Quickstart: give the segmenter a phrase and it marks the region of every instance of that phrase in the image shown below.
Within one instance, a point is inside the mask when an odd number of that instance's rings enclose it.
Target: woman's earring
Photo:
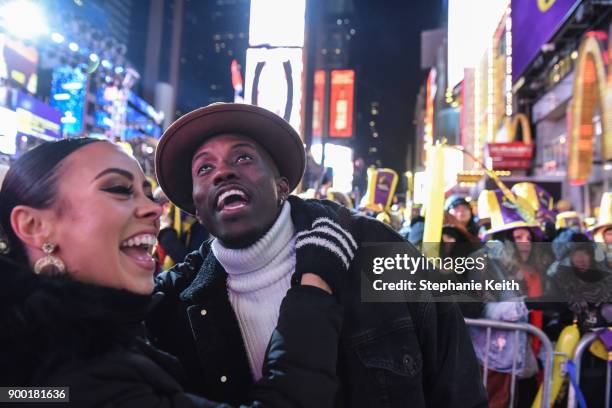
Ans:
[[[284,196],[280,196],[279,199],[279,207],[280,207],[284,204],[285,198]]]
[[[56,245],[51,243],[44,243],[42,249],[45,254],[45,256],[41,258],[36,262],[34,266],[34,270],[36,274],[41,274],[48,268],[52,268],[52,275],[62,275],[65,271],[65,265],[61,259],[57,257],[52,255],[56,248]]]

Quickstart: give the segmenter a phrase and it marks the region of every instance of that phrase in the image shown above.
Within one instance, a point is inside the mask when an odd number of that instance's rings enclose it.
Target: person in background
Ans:
[[[142,322],[152,299],[155,263],[150,254],[159,226],[161,207],[145,194],[146,179],[137,161],[115,144],[97,139],[77,138],[44,143],[21,156],[11,167],[0,190],[0,223],[4,248],[0,263],[3,280],[0,290],[0,384],[22,387],[69,387],[69,404],[79,407],[158,407],[162,408],[229,407],[184,391],[182,369],[174,357],[151,346],[142,336]],[[267,353],[262,377],[252,388],[245,404],[254,407],[330,407],[337,389],[336,371],[338,342],[342,313],[327,284],[314,271],[301,276],[285,298]]]
[[[478,228],[475,222],[471,207],[469,203],[464,197],[452,196],[446,200],[445,207],[446,212],[456,219],[456,225],[462,227],[474,237],[478,237]]]
[[[187,254],[198,249],[210,236],[204,227],[192,216],[182,212],[170,202],[162,190],[158,187],[153,194],[154,200],[162,206],[161,224],[155,253],[159,266],[159,271],[168,269],[185,258]],[[179,211],[178,217],[175,211]]]
[[[197,216],[214,238],[175,267],[159,276],[157,289],[165,294],[164,301],[157,306],[148,322],[155,343],[163,349],[177,353],[189,372],[192,387],[218,399],[239,402],[246,398],[255,381],[262,376],[261,365],[266,346],[261,340],[268,337],[280,303],[292,284],[292,277],[314,269],[322,273],[345,310],[345,319],[338,345],[340,389],[334,402],[337,407],[470,407],[486,407],[486,399],[466,327],[456,304],[443,302],[365,303],[361,301],[361,274],[358,259],[364,255],[363,243],[405,242],[397,233],[382,223],[359,215],[329,200],[304,200],[289,194],[300,182],[305,163],[303,143],[291,125],[273,113],[257,106],[237,104],[214,104],[186,114],[168,128],[160,140],[156,154],[156,170],[160,185],[171,200],[184,210]],[[415,248],[407,246],[413,256],[421,256]]]
[[[612,274],[604,262],[598,262],[596,258],[597,244],[593,243],[585,234],[573,232],[565,242],[557,243],[554,248],[557,259],[548,269],[549,283],[544,295],[538,298],[526,298],[527,307],[557,312],[558,317],[552,330],[545,331],[555,341],[563,328],[575,322],[582,335],[596,329],[612,326]],[[580,386],[589,407],[605,406],[604,395],[601,390],[605,389],[606,362],[589,352],[585,352],[581,365],[581,379]]]
[[[602,245],[599,248],[606,260],[608,268],[612,269],[612,192],[607,192],[602,195],[597,223],[589,229],[594,241]]]
[[[520,208],[500,190],[494,190],[483,196],[479,204],[491,220],[491,227],[487,232],[484,239],[492,239],[472,256],[486,256],[487,264],[485,274],[481,279],[512,280],[519,283],[520,290],[490,294],[490,300],[486,302],[483,317],[498,320],[518,322],[528,322],[540,328],[544,328],[544,313],[540,310],[528,310],[524,302],[516,299],[525,296],[543,296],[547,281],[545,272],[553,261],[553,256],[537,244],[543,234],[537,221],[527,221],[522,218]],[[539,339],[534,337],[528,339],[525,333],[519,334],[517,342],[513,332],[499,331],[490,338],[495,339],[487,348],[485,332],[481,329],[471,329],[478,359],[483,362],[488,354],[490,362],[487,383],[490,407],[506,407],[509,401],[514,347],[518,347],[519,361],[516,366],[519,378],[518,383],[518,394],[519,406],[530,405],[537,391],[537,383],[535,375],[538,369],[536,359],[541,345]]]

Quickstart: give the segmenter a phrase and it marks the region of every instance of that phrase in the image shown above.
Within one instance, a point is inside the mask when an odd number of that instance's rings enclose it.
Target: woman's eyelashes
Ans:
[[[114,194],[125,196],[129,196],[133,195],[134,191],[132,186],[119,185],[115,185],[107,188],[103,188],[102,190],[109,193]]]

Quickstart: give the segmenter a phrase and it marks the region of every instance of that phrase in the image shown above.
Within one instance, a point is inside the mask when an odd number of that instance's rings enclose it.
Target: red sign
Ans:
[[[488,144],[488,150],[492,163],[493,170],[526,169],[530,169],[533,153],[533,145],[520,142],[512,142],[510,143],[492,143]]]
[[[325,89],[326,75],[324,70],[316,70],[314,76],[314,85],[313,108],[312,131],[312,135],[315,136],[321,137],[322,135],[324,117],[325,97]]]
[[[329,128],[329,137],[351,137],[353,132],[353,116],[354,90],[355,72],[352,70],[332,70],[331,75],[330,119]]]

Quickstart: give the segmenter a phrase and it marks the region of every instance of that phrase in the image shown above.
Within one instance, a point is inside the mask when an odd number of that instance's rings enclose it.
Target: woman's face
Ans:
[[[608,245],[612,245],[612,228],[607,228],[603,233],[604,243]]]
[[[141,294],[152,293],[155,263],[150,254],[158,233],[161,207],[146,196],[143,187],[146,178],[136,160],[124,153],[121,148],[106,142],[96,142],[83,147],[67,157],[60,168],[57,198],[52,208],[50,241],[58,246],[55,255],[63,260],[69,273],[77,280],[98,285],[122,289]]]
[[[525,228],[517,228],[512,231],[512,236],[519,253],[524,261],[528,258],[531,251],[532,242],[532,238],[531,234],[529,230]]]
[[[464,225],[468,224],[472,216],[471,208],[466,206],[467,205],[460,204],[450,209],[449,212],[452,215],[460,222]]]

